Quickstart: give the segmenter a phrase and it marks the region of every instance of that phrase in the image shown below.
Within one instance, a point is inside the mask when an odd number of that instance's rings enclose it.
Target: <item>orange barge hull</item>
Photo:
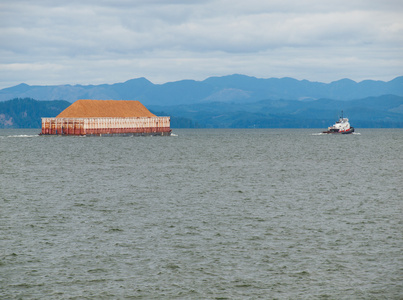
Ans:
[[[42,118],[42,128],[41,135],[54,135],[97,136],[130,135],[171,135],[170,122],[170,117],[137,117],[115,118],[58,118]]]

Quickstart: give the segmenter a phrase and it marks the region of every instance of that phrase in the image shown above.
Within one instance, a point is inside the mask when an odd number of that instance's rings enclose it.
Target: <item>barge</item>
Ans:
[[[87,136],[112,136],[117,135],[122,136],[167,135],[171,135],[170,122],[170,117],[159,117],[153,114],[138,101],[114,100],[78,100],[54,118],[42,118],[42,129],[40,135]]]

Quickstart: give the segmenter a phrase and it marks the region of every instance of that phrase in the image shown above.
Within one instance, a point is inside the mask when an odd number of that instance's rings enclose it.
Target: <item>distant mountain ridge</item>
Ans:
[[[132,79],[122,83],[93,85],[73,85],[33,86],[22,84],[0,90],[0,102],[16,98],[33,98],[39,100],[65,100],[73,102],[79,99],[131,100],[140,100],[145,106],[152,105],[166,106],[173,105],[188,105],[200,103],[218,102],[231,103],[251,103],[267,99],[276,100],[280,99],[306,101],[324,98],[344,101],[369,97],[375,97],[389,94],[403,97],[403,75],[387,82],[382,81],[366,80],[358,82],[348,79],[343,79],[329,83],[313,82],[306,80],[298,80],[291,78],[276,78],[262,79],[243,75],[235,74],[221,77],[210,77],[202,81],[184,80],[159,84],[154,84],[145,78]]]

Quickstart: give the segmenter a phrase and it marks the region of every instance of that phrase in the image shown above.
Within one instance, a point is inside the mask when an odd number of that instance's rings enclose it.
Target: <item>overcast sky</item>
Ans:
[[[185,79],[203,80],[208,77],[235,74],[243,74],[260,78],[287,77],[325,82],[348,78],[358,81],[369,79],[388,81],[403,74],[403,0],[310,0],[299,1],[283,0],[61,0],[1,0],[0,5],[0,88],[9,87],[23,82],[32,85],[77,84],[94,84],[123,82],[132,78],[145,77],[156,84]]]

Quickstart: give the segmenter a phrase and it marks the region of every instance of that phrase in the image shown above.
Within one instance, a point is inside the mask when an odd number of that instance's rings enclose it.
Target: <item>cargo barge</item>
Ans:
[[[78,100],[66,109],[56,117],[52,118],[42,118],[42,130],[40,135],[87,136],[113,136],[117,135],[122,136],[167,135],[171,135],[170,122],[170,117],[160,117],[156,116],[150,112],[139,101],[107,100]]]
[[[42,128],[41,135],[85,135],[89,136],[118,135],[168,135],[171,133],[169,117],[139,117],[135,118],[42,118]]]

